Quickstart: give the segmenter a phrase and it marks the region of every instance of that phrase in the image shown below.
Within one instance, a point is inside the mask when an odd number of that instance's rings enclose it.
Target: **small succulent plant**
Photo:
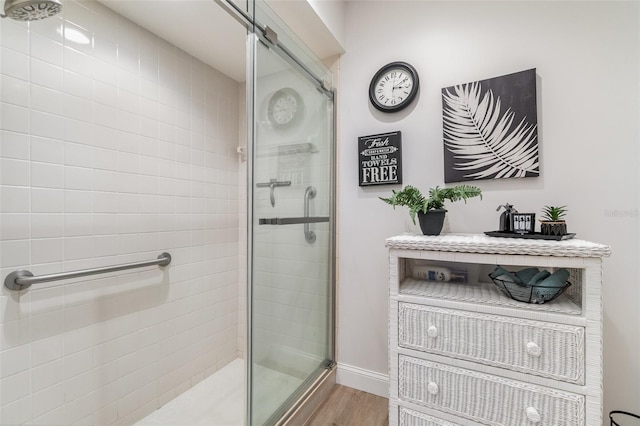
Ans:
[[[545,206],[542,210],[543,215],[542,216],[542,221],[552,221],[554,222],[559,221],[563,221],[566,214],[568,210],[566,205],[564,206]]]

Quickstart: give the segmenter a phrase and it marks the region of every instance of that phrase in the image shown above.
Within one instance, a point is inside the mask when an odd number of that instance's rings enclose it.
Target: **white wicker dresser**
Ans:
[[[438,236],[404,235],[388,239],[390,277],[389,360],[390,364],[389,421],[390,426],[487,425],[602,426],[602,306],[601,302],[602,258],[610,255],[610,247],[576,239],[557,241],[489,237],[482,235],[451,235]],[[504,295],[490,280],[486,274],[497,265],[513,270],[533,266],[552,271],[561,267],[569,270],[571,286],[557,298],[542,305],[515,301]],[[465,270],[468,276],[466,283],[434,282],[412,278],[412,269],[421,263]]]

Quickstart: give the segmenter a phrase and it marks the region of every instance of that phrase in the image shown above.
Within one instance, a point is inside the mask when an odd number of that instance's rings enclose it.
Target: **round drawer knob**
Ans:
[[[529,421],[533,423],[538,423],[541,421],[541,417],[538,411],[533,407],[528,407],[526,410],[526,416]]]
[[[438,385],[434,382],[429,382],[427,386],[427,390],[431,395],[435,395],[438,394],[439,390],[439,389]]]
[[[542,351],[539,345],[533,342],[528,342],[526,346],[526,350],[528,354],[533,356],[538,357],[540,356]]]
[[[427,331],[427,335],[432,338],[434,338],[438,336],[438,329],[434,326],[432,325],[428,327]]]

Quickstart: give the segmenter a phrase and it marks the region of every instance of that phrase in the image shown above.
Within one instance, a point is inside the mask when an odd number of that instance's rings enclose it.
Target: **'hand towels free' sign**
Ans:
[[[389,133],[358,137],[359,163],[359,186],[364,186],[388,184],[402,184],[402,179],[401,133],[401,131]]]

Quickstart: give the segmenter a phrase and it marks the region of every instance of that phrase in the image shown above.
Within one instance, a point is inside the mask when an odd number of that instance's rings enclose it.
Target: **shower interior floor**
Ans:
[[[220,426],[242,426],[245,422],[245,360],[238,358],[174,399],[147,416],[134,425],[139,426],[193,426],[197,425]],[[260,402],[259,407],[272,412],[302,383],[302,379],[260,366],[256,366],[255,373],[268,383],[272,383],[271,393],[263,395],[255,395]],[[263,418],[259,413],[254,413],[255,418]]]

